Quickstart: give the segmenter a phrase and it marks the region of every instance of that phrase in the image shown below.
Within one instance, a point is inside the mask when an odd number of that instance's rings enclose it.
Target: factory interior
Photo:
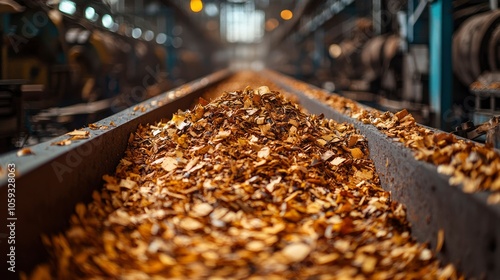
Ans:
[[[0,221],[6,221],[0,232],[1,279],[500,279],[500,11],[496,0],[103,0],[0,0]]]

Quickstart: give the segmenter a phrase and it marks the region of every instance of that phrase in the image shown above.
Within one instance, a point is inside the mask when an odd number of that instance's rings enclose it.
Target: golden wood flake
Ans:
[[[34,155],[34,152],[29,148],[23,148],[19,150],[18,150],[16,154],[19,158],[20,157],[31,155]]]
[[[67,146],[71,144],[73,142],[70,140],[60,140],[62,141],[57,141],[52,143],[51,145],[62,146]]]
[[[90,138],[90,133],[89,131],[81,130],[76,130],[72,131],[65,134],[71,136],[69,139],[70,140],[79,140],[86,139]]]

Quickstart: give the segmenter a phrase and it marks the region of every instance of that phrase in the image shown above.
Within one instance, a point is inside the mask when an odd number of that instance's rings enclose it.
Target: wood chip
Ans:
[[[265,186],[267,187],[265,187],[268,192],[273,192],[275,188],[276,185],[280,183],[282,178],[280,177],[277,178],[273,180],[268,184]]]
[[[350,136],[349,135],[348,142],[348,147],[350,148],[354,147],[359,139],[359,136],[355,134],[354,134]]]
[[[120,182],[119,186],[123,188],[130,189],[137,188],[137,183],[135,181],[128,179],[122,179]]]
[[[376,267],[377,262],[377,258],[369,256],[364,259],[362,266],[362,271],[367,274],[369,274],[373,273]]]
[[[444,230],[442,229],[441,228],[438,232],[437,236],[436,251],[436,252],[440,252],[442,250],[444,243],[444,239],[445,235],[444,234]]]
[[[81,130],[76,130],[72,131],[65,134],[71,136],[70,140],[71,139],[85,139],[90,138],[90,133],[89,131]]]
[[[165,171],[169,172],[174,170],[177,168],[178,162],[176,158],[172,157],[166,157],[163,161],[161,165],[161,166]]]
[[[331,165],[338,166],[347,160],[347,159],[341,157],[337,157],[329,163],[333,164]]]
[[[351,148],[351,153],[352,157],[358,159],[362,159],[364,156],[363,152],[358,148],[353,148],[352,150]]]
[[[96,130],[100,128],[100,126],[96,124],[89,124],[88,127],[89,129]]]
[[[62,141],[58,141],[51,143],[51,145],[62,146],[67,146],[71,144],[73,142],[70,140],[60,140]]]
[[[229,137],[231,135],[231,131],[230,130],[227,130],[223,131],[219,131],[219,134],[218,132],[217,137],[223,139]]]
[[[330,151],[327,151],[324,153],[323,154],[321,157],[321,158],[323,161],[327,161],[335,155],[335,153],[334,152],[329,150]]]
[[[408,113],[407,109],[404,109],[396,113],[395,114],[396,118],[400,121],[405,117],[409,115],[409,111]]]
[[[320,256],[316,258],[315,262],[318,264],[322,265],[324,264],[328,264],[333,262],[340,258],[340,255],[335,253],[331,253],[333,254],[324,255],[320,255]]]
[[[264,147],[259,151],[257,156],[260,158],[264,158],[264,159],[268,157],[269,157],[270,153],[270,148],[268,147]]]
[[[192,210],[195,215],[199,217],[204,217],[210,214],[213,210],[214,209],[210,204],[206,203],[201,203],[196,205],[195,205]]]
[[[424,249],[424,250],[420,252],[419,259],[423,261],[427,261],[431,259],[432,257],[432,252],[428,249]]]
[[[203,227],[203,224],[200,222],[194,219],[190,218],[185,218],[180,221],[179,226],[183,229],[188,231],[192,231],[200,229]]]
[[[262,241],[251,241],[245,246],[247,250],[254,252],[259,252],[265,249],[266,248],[266,244]]]

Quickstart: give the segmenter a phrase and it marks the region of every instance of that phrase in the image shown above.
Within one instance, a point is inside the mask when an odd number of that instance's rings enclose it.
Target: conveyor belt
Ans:
[[[40,240],[41,233],[52,234],[65,228],[77,202],[89,201],[93,190],[102,185],[102,175],[113,171],[124,152],[130,134],[142,123],[152,123],[162,118],[166,118],[179,109],[185,109],[192,105],[205,89],[222,81],[231,75],[230,71],[221,71],[173,90],[98,122],[98,124],[108,126],[108,130],[89,130],[91,138],[74,142],[68,146],[51,146],[52,142],[65,140],[67,135],[32,147],[33,156],[19,157],[13,152],[0,158],[2,169],[9,163],[16,163],[16,257],[16,269],[28,271],[36,264],[46,259],[46,254]],[[352,123],[368,140],[371,154],[384,187],[392,193],[394,199],[406,205],[408,218],[412,225],[413,234],[420,242],[430,242],[431,248],[435,248],[439,231],[444,232],[444,247],[439,256],[446,262],[450,261],[467,275],[496,279],[500,278],[500,252],[497,247],[500,242],[500,206],[486,204],[487,193],[465,194],[460,188],[449,186],[448,177],[438,173],[435,166],[415,160],[410,151],[387,137],[371,125],[367,125],[339,113],[322,103],[305,96],[292,84],[291,79],[267,70],[264,75],[281,88],[297,97],[303,107],[312,113],[322,114],[337,121]],[[0,219],[7,221],[7,203],[0,203]],[[3,179],[0,191],[0,201],[7,201],[7,188]],[[2,242],[2,257],[6,258],[6,242]],[[114,122],[115,127],[109,125]]]

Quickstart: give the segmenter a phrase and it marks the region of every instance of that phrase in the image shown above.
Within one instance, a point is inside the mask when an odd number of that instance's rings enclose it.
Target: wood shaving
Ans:
[[[94,130],[107,130],[109,127],[105,125],[95,124],[89,124],[88,127],[89,129]]]
[[[60,146],[67,146],[71,144],[72,142],[73,141],[66,139],[68,140],[63,140],[51,143],[51,145]]]
[[[72,131],[65,134],[71,136],[68,140],[81,140],[90,138],[90,132],[85,130],[76,130]]]
[[[19,150],[18,150],[16,154],[19,158],[20,157],[31,155],[34,155],[34,152],[29,148],[23,148]]]
[[[444,243],[444,230],[442,229],[441,228],[438,232],[437,237],[436,252],[440,252],[442,250]]]

